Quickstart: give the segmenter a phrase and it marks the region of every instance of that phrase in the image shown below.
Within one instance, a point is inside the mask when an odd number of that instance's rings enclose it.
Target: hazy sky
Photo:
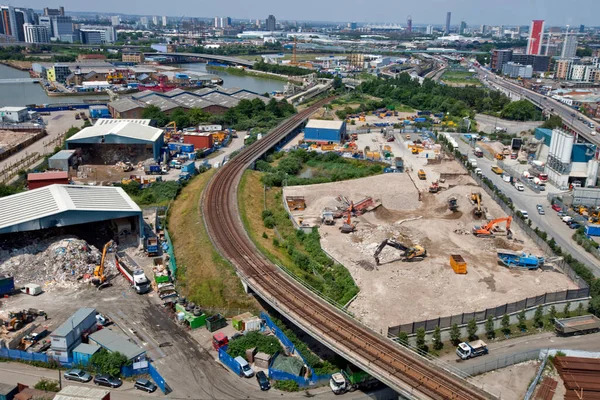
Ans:
[[[200,17],[227,16],[244,19],[264,19],[271,13],[279,20],[298,20],[355,22],[384,22],[405,24],[408,15],[412,16],[413,24],[444,24],[447,10],[452,12],[452,24],[457,26],[463,18],[468,24],[509,25],[529,24],[532,19],[545,19],[549,25],[599,25],[599,0],[428,0],[410,1],[376,0],[365,1],[349,0],[238,0],[202,1],[131,0],[130,1],[110,0],[84,2],[77,0],[54,0],[58,4],[53,4],[48,0],[24,0],[22,4],[17,0],[13,0],[7,3],[40,9],[46,6],[56,7],[62,5],[69,11],[91,11],[136,14]]]

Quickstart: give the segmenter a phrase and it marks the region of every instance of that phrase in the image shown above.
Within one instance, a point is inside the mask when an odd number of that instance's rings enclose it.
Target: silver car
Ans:
[[[82,370],[78,369],[70,369],[72,370],[67,370],[64,374],[64,378],[67,380],[71,380],[86,383],[84,382],[88,382],[92,380],[92,376],[88,373]]]

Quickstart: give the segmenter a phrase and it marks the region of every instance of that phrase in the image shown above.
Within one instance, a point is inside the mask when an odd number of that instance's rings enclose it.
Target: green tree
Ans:
[[[551,129],[560,128],[562,127],[563,123],[562,119],[560,116],[552,114],[541,126],[541,128]]]
[[[460,342],[460,337],[461,335],[460,330],[457,324],[456,323],[452,325],[450,331],[450,337],[453,344],[456,345]]]
[[[104,349],[102,349],[93,355],[91,359],[91,363],[99,373],[106,374],[117,377],[120,376],[122,367],[131,364],[124,355],[118,352],[109,352]]]
[[[549,316],[549,321],[552,325],[553,324],[555,319],[556,319],[557,313],[557,311],[554,305],[552,305],[549,311],[548,318]]]
[[[541,305],[537,307],[534,316],[534,323],[536,327],[541,328],[543,325],[543,308]]]
[[[171,120],[175,122],[178,130],[181,130],[190,126],[190,119],[187,113],[183,109],[179,108],[172,112],[170,116]]]
[[[441,336],[441,331],[439,326],[436,326],[432,338],[433,346],[435,350],[440,350],[443,348],[443,344]]]
[[[407,346],[409,342],[409,338],[407,333],[402,331],[400,331],[398,335],[398,339],[401,344],[405,346]]]
[[[526,313],[525,309],[524,309],[520,311],[517,318],[518,318],[518,327],[523,331],[527,330],[526,329]]]
[[[477,337],[477,329],[478,329],[476,320],[475,319],[471,319],[468,323],[467,327],[467,331],[469,339],[470,340],[475,340]]]
[[[34,386],[35,389],[50,392],[59,392],[60,390],[59,382],[54,380],[43,378],[41,380],[37,382]]]
[[[490,315],[487,320],[485,326],[486,331],[486,335],[488,339],[491,339],[495,338],[494,318],[494,317]]]
[[[581,316],[584,312],[584,307],[582,303],[581,302],[578,304],[577,311],[576,311],[578,316]]]
[[[570,317],[570,310],[571,302],[567,302],[565,306],[563,311],[565,319]]]
[[[538,113],[536,109],[535,105],[528,100],[520,100],[508,104],[501,110],[500,116],[505,119],[523,121],[532,120]]]
[[[416,345],[419,350],[427,352],[425,329],[421,327],[421,328],[417,329],[416,334]]]
[[[510,329],[510,318],[508,314],[504,314],[501,321],[501,324],[503,332],[505,335],[509,334],[511,330]]]
[[[160,108],[154,105],[150,105],[143,110],[142,114],[142,118],[155,120],[158,126],[165,126],[169,122],[169,118],[165,113],[160,110]]]
[[[596,316],[600,317],[600,296],[594,296],[596,297],[592,297],[592,298],[589,305],[589,311],[592,313]]]

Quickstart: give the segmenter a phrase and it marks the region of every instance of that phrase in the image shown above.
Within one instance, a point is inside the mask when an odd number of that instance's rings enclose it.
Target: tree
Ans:
[[[520,311],[517,318],[518,318],[518,327],[523,331],[527,330],[526,329],[526,314],[525,309],[524,309]]]
[[[528,100],[520,100],[508,104],[503,108],[500,114],[501,117],[507,119],[512,120],[525,121],[533,119],[538,113],[536,109],[535,105]]]
[[[551,115],[541,126],[541,128],[551,129],[560,128],[562,127],[563,123],[562,119],[560,116],[556,115]]]
[[[577,309],[577,315],[580,316],[583,314],[584,310],[583,304],[581,303],[579,303]]]
[[[150,106],[144,109],[142,113],[142,118],[155,120],[158,126],[165,126],[169,121],[169,119],[165,113],[160,110],[160,108],[154,105],[150,105]]]
[[[543,325],[543,308],[541,305],[537,307],[534,316],[534,323],[536,327],[541,328]]]
[[[564,308],[564,312],[563,310],[564,316],[565,318],[569,318],[570,316],[570,310],[571,302],[567,302]]]
[[[419,350],[426,352],[427,350],[425,333],[425,329],[422,327],[416,330],[416,345]]]
[[[510,317],[507,315],[509,314],[504,314],[501,321],[501,324],[503,332],[505,335],[509,334],[511,330],[510,329]]]
[[[406,332],[400,331],[398,335],[398,339],[401,345],[408,346],[409,340],[408,334]]]
[[[120,376],[122,367],[131,364],[124,355],[118,352],[109,352],[105,349],[101,349],[101,350],[94,354],[91,359],[91,363],[96,369],[99,373],[106,374],[117,377]]]
[[[460,338],[461,334],[457,324],[456,323],[451,326],[450,335],[451,340],[454,345],[456,345],[460,342]]]
[[[596,316],[600,317],[600,296],[594,296],[596,297],[592,297],[592,298],[589,305],[589,311],[592,313]]]
[[[495,336],[494,317],[490,315],[485,323],[486,335],[488,338],[489,339],[493,339]]]
[[[35,389],[50,392],[59,392],[60,390],[59,382],[54,380],[43,378],[41,380],[37,382],[34,386]]]
[[[443,347],[443,343],[441,337],[441,331],[439,326],[436,326],[432,338],[434,350],[441,350]]]
[[[554,319],[555,320],[557,315],[557,311],[554,305],[552,305],[549,311],[549,315],[548,315],[550,323],[554,323]]]
[[[477,329],[478,329],[476,320],[473,318],[468,322],[467,329],[469,340],[475,340],[477,337]]]

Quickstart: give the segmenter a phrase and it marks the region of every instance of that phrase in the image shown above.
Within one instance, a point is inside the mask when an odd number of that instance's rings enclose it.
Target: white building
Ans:
[[[2,107],[0,110],[0,120],[4,122],[10,122],[15,123],[24,122],[28,117],[28,111],[27,107]]]
[[[426,34],[428,35],[432,35],[434,30],[433,25],[428,25],[426,29]]]
[[[120,16],[112,16],[111,19],[111,25],[114,26],[119,26],[121,22],[121,20]]]
[[[162,16],[162,24],[163,26],[167,26],[167,18],[166,16]]]
[[[35,25],[27,23],[23,25],[24,30],[25,42],[28,43],[50,43],[50,33],[47,25]]]

